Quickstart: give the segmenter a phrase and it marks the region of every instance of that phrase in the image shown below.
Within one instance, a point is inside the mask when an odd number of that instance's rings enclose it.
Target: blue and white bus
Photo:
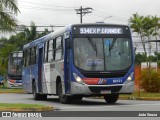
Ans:
[[[8,58],[8,63],[7,78],[7,82],[9,87],[21,87],[22,89],[22,63],[23,57],[22,59],[23,55],[23,51],[14,51],[11,53],[10,54]]]
[[[115,103],[118,99],[120,94],[131,94],[134,89],[134,55],[132,43],[131,33],[129,27],[125,25],[117,25],[101,24],[96,23],[92,24],[76,24],[70,25],[24,45],[23,51],[24,55],[24,62],[22,79],[22,83],[24,88],[27,92],[32,93],[35,100],[42,99],[46,99],[48,95],[58,95],[60,103],[68,103],[75,100],[80,100],[84,97],[93,96],[104,96],[105,101],[108,103]]]

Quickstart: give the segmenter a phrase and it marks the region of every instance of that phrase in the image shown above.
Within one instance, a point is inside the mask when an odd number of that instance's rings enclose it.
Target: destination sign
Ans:
[[[123,34],[123,29],[121,28],[105,27],[80,27],[79,30],[79,34]]]

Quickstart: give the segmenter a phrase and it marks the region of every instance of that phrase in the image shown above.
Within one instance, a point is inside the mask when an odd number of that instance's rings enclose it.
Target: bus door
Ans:
[[[69,38],[68,37],[65,41],[65,47],[64,54],[65,52],[64,66],[64,74],[65,88],[65,93],[70,93],[70,87],[71,73],[71,65],[70,60],[71,62],[70,53],[71,49],[70,45],[71,47],[70,43],[71,43]]]
[[[42,92],[42,65],[43,67],[42,63],[43,65],[42,59],[43,61],[42,57],[43,59],[43,48],[39,48],[39,52],[38,61],[38,91],[41,92]]]

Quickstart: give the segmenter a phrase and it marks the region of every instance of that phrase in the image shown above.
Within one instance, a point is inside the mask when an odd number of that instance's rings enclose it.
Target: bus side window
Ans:
[[[48,48],[49,46],[48,51],[48,62],[52,62],[53,60],[53,40],[51,40],[50,39],[49,44]]]
[[[30,64],[30,49],[27,49],[26,52],[26,66],[29,66]]]
[[[56,47],[54,51],[55,53],[55,60],[61,60],[62,56],[62,36],[58,37],[56,39]]]
[[[44,62],[48,62],[48,40],[45,44],[44,53]]]
[[[31,50],[31,65],[34,65],[36,62],[36,47],[32,47]]]

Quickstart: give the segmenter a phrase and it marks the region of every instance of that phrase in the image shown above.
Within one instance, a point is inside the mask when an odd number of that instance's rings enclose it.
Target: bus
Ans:
[[[94,24],[75,24],[69,25],[54,32],[33,41],[23,46],[24,62],[22,74],[22,83],[25,91],[32,93],[34,100],[47,99],[47,95],[57,95],[60,102],[66,104],[76,100],[82,100],[83,97],[98,96],[103,96],[106,102],[106,103],[113,104],[118,100],[120,94],[129,94],[133,93],[134,89],[134,52],[132,42],[131,34],[129,26],[125,25],[121,25],[93,23]]]
[[[11,53],[10,54],[8,58],[8,63],[7,78],[7,82],[9,87],[22,87],[22,69],[23,51],[14,51]]]

